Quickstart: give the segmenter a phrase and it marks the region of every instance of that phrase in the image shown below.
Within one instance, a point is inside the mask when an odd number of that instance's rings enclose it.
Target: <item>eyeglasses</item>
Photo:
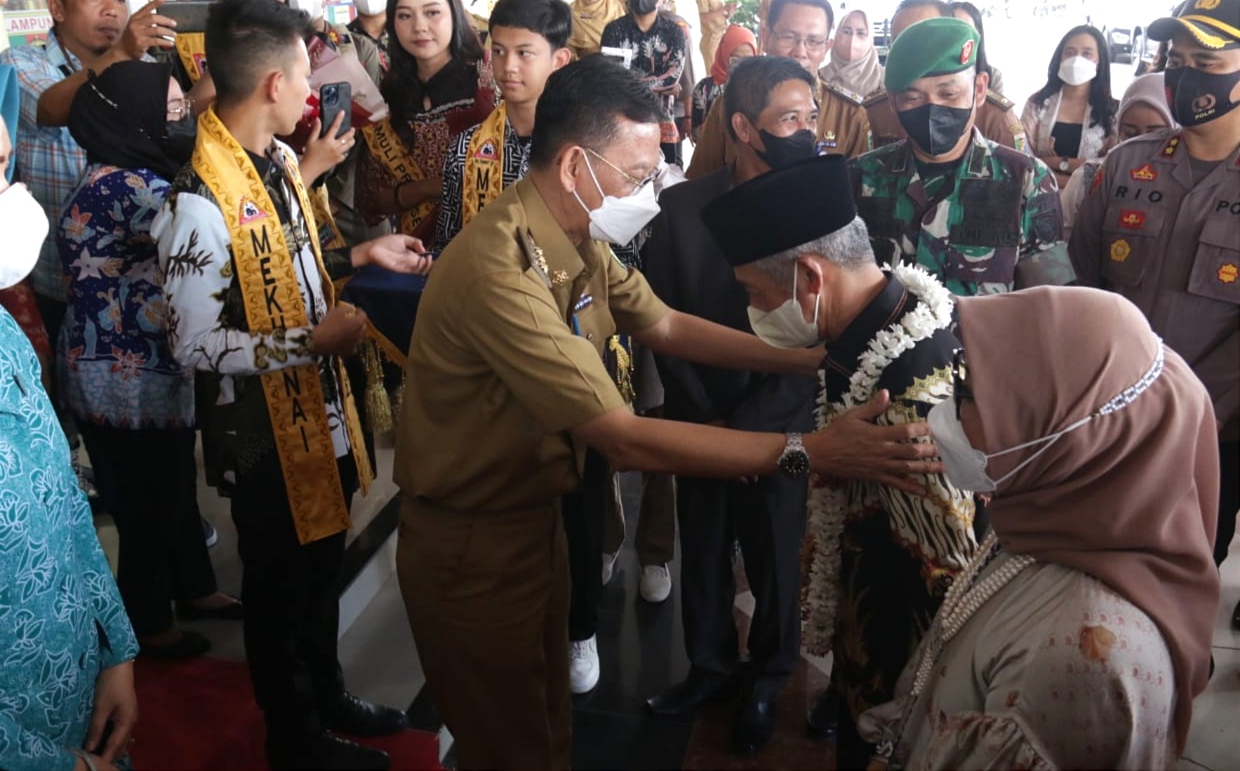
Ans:
[[[657,168],[649,175],[644,180],[640,180],[625,171],[592,149],[588,148],[583,148],[590,154],[614,170],[622,176],[634,186],[629,195],[635,194],[649,185],[656,179],[663,167],[664,164],[662,160]]]
[[[179,120],[189,115],[192,111],[193,103],[191,97],[185,97],[181,98],[167,101],[167,114],[169,120]]]
[[[964,382],[968,372],[965,360],[965,351],[963,347],[954,349],[952,363],[953,393],[957,419],[959,419],[962,404],[965,399],[974,400],[973,392]]]
[[[819,51],[825,49],[828,41],[824,38],[818,37],[803,37],[795,33],[789,32],[782,32],[773,35],[773,40],[793,51],[803,43],[808,51]]]

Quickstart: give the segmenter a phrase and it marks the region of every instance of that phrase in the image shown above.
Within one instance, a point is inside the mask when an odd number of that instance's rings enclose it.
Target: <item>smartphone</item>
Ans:
[[[209,8],[214,3],[201,0],[170,0],[158,8],[158,15],[173,19],[177,22],[176,33],[201,33],[205,32]]]
[[[340,137],[351,129],[351,111],[352,103],[351,84],[346,81],[322,85],[320,92],[320,113],[322,129],[322,135],[326,135],[338,114],[342,113],[344,117],[336,136]]]

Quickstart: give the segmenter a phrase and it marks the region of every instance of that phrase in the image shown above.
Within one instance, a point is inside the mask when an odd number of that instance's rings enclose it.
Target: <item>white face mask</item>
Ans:
[[[1097,63],[1079,55],[1070,57],[1062,61],[1058,72],[1060,79],[1069,85],[1075,86],[1084,84],[1093,80],[1097,74]]]
[[[943,464],[946,477],[958,489],[974,492],[994,492],[997,487],[1051,448],[1058,439],[1091,421],[1094,415],[1088,416],[1053,434],[998,452],[987,455],[972,446],[956,413],[955,398],[949,397],[933,407],[927,417],[933,439]],[[991,479],[986,470],[988,460],[1040,444],[1046,444],[998,480]]]
[[[763,312],[750,305],[747,309],[751,327],[755,334],[769,345],[780,348],[792,349],[808,347],[819,343],[818,317],[820,297],[820,291],[815,297],[813,322],[807,322],[797,299],[796,292],[797,274],[794,269],[792,297],[776,308],[768,312]]]
[[[354,0],[355,6],[360,14],[365,15],[374,15],[385,14],[387,4],[386,0]]]
[[[574,189],[573,194],[589,216],[590,222],[589,231],[592,238],[622,246],[629,244],[636,236],[660,211],[653,184],[648,183],[629,196],[622,198],[606,195],[598,182],[587,154],[582,150],[587,168],[603,200],[599,208],[590,211]]]
[[[324,16],[325,0],[288,0],[289,7],[306,12],[312,22]]]
[[[0,233],[5,233],[5,243],[0,248],[0,289],[7,289],[19,283],[33,270],[49,230],[48,220],[42,208],[23,184],[14,184],[0,194]]]

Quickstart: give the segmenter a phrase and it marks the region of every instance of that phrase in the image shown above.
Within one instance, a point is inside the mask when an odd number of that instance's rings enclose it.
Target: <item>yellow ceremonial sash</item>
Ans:
[[[390,117],[362,128],[362,133],[372,156],[377,159],[395,180],[398,187],[404,183],[425,180],[425,174],[413,160],[412,155],[397,133]],[[418,227],[436,210],[437,198],[424,202],[413,209],[402,213],[400,221],[400,232],[409,235],[415,233]]]
[[[288,245],[275,206],[245,149],[235,140],[211,107],[200,118],[197,144],[192,157],[193,168],[217,200],[229,232],[233,256],[249,330],[263,334],[309,324]],[[317,364],[305,364],[259,375],[299,542],[305,544],[345,530],[350,526],[349,506],[344,497]],[[367,492],[373,477],[349,383],[340,359],[333,360],[344,413],[344,418],[363,493]],[[335,304],[335,290],[323,267],[321,248],[313,211],[296,163],[282,163],[287,181],[294,191],[306,222],[328,307]]]
[[[179,57],[192,83],[196,84],[205,70],[206,66],[205,47],[205,33],[182,33],[175,36],[175,46]]]
[[[503,190],[503,163],[504,139],[506,128],[506,106],[502,102],[475,130],[468,147],[464,167],[462,193],[461,226],[467,225],[482,207],[499,197]]]
[[[308,191],[310,210],[313,214],[314,221],[319,227],[318,235],[322,249],[331,250],[346,248],[346,242],[331,212],[330,200],[326,185],[325,184]]]

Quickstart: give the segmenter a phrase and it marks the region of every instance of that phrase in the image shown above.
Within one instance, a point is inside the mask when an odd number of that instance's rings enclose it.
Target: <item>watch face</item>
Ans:
[[[783,454],[779,460],[779,464],[780,469],[785,475],[795,478],[806,476],[810,470],[810,463],[808,455],[804,450],[792,450]]]

